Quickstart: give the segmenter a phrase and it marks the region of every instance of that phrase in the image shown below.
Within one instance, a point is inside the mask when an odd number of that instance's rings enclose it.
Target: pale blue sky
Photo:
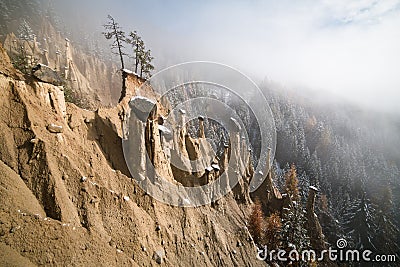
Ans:
[[[375,1],[371,0],[304,1],[259,1],[231,1],[225,0],[187,1],[169,0],[131,1],[127,0],[113,1],[79,1],[73,0],[60,3],[64,13],[71,17],[78,13],[84,24],[100,29],[100,25],[106,21],[107,14],[112,14],[126,30],[137,29],[154,53],[159,68],[180,62],[194,60],[211,60],[234,66],[255,79],[262,79],[266,77],[289,87],[304,87],[329,91],[367,105],[378,105],[378,108],[400,112],[400,108],[397,102],[400,98],[400,0]]]

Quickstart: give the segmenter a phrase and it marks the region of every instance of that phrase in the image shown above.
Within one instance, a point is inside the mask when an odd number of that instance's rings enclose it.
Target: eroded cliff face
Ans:
[[[81,109],[70,103],[64,103],[63,88],[33,80],[27,81],[10,64],[4,50],[0,47],[0,167],[0,245],[8,256],[1,257],[2,266],[16,261],[22,265],[61,265],[148,266],[162,264],[168,266],[253,266],[264,265],[256,257],[256,249],[245,225],[249,207],[246,203],[249,197],[244,195],[245,200],[237,201],[246,190],[244,185],[239,185],[236,193],[231,193],[214,205],[208,205],[196,208],[179,208],[158,202],[144,192],[130,176],[122,152],[123,122],[127,101],[113,108],[101,108],[94,112]],[[154,163],[165,166],[170,157],[159,146],[164,142],[160,139],[160,144],[153,147]],[[182,136],[174,138],[183,149],[188,147],[183,143],[188,141]],[[150,138],[159,138],[157,130],[151,133]],[[144,128],[149,123],[155,125],[159,121],[143,122]],[[171,169],[170,178],[178,182]],[[146,92],[150,99],[153,92]],[[199,142],[197,138],[188,142]],[[191,149],[185,149],[189,155]]]
[[[125,125],[125,133],[129,139],[128,146],[133,148],[131,162],[141,170],[134,174],[140,177],[159,178],[152,173],[151,169],[155,168],[156,172],[167,181],[182,188],[203,186],[214,182],[213,188],[206,188],[198,193],[209,199],[213,199],[213,190],[220,190],[216,188],[232,188],[231,196],[239,202],[245,204],[250,204],[249,183],[253,175],[253,169],[250,152],[247,145],[241,137],[239,128],[232,132],[231,142],[225,144],[221,140],[215,140],[219,147],[214,149],[208,138],[213,138],[205,132],[218,132],[217,126],[209,122],[205,123],[206,118],[201,116],[191,122],[197,124],[197,134],[189,135],[186,120],[186,111],[181,109],[177,119],[171,111],[171,105],[168,100],[159,96],[148,83],[140,79],[133,73],[127,73],[127,95],[118,103],[125,122],[129,116],[130,125]],[[192,198],[189,191],[183,189],[181,199]],[[149,115],[144,116],[146,105],[151,111]],[[144,138],[129,138],[131,136],[141,136],[144,131]],[[240,181],[236,185],[233,181]],[[136,147],[140,148],[137,153]]]
[[[111,106],[116,104],[120,95],[121,83],[121,73],[116,65],[111,61],[104,61],[93,55],[88,54],[78,47],[59,32],[52,25],[47,19],[43,18],[41,24],[40,30],[34,40],[30,41],[25,41],[20,39],[13,33],[8,34],[5,39],[3,46],[9,55],[17,55],[21,53],[20,49],[21,45],[27,57],[38,63],[44,64],[57,71],[61,77],[65,80],[65,84],[74,96],[82,100],[82,104],[86,107],[93,110],[99,107],[104,107]]]

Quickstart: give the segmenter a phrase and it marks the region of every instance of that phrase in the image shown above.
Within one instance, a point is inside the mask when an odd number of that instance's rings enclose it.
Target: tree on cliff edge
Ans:
[[[121,65],[121,69],[125,68],[123,56],[126,55],[123,51],[124,46],[123,44],[125,41],[125,32],[121,30],[121,28],[111,15],[107,15],[109,20],[106,24],[103,25],[106,31],[104,32],[103,33],[106,39],[110,40],[112,38],[113,42],[111,46],[112,52],[120,57]],[[126,94],[126,88],[125,79],[126,74],[123,70],[122,73],[122,92],[119,101],[121,101]]]
[[[151,63],[151,61],[155,58],[151,56],[151,50],[146,50],[143,54],[143,56],[141,62],[141,71],[140,76],[145,78],[149,78],[151,74],[151,71],[154,70],[154,66]]]
[[[154,59],[151,55],[151,50],[146,50],[145,44],[141,37],[138,35],[137,31],[134,31],[129,34],[130,38],[127,38],[126,40],[128,44],[132,45],[133,49],[133,54],[132,58],[134,59],[135,73],[136,73],[142,78],[148,78],[151,76],[151,72],[154,68],[154,66],[150,62]],[[140,72],[139,74],[139,70],[140,68]]]
[[[127,41],[128,43],[132,45],[133,49],[133,54],[135,70],[134,69],[135,73],[138,73],[138,71],[140,64],[140,58],[144,48],[144,43],[142,39],[137,33],[137,31],[133,31],[128,35],[132,38],[128,38]]]

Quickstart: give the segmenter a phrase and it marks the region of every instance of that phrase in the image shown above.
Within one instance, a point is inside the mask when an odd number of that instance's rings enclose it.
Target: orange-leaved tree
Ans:
[[[268,249],[276,249],[279,247],[280,237],[280,233],[282,226],[281,218],[280,217],[277,211],[266,218],[266,220],[264,232],[264,242],[268,247]]]
[[[286,174],[285,189],[287,194],[290,196],[293,201],[297,201],[300,199],[299,194],[298,183],[296,167],[294,164],[292,164],[290,169]]]
[[[257,198],[253,206],[251,216],[250,214],[249,223],[249,231],[253,238],[256,243],[260,243],[261,240],[263,240],[264,219],[264,215],[260,201]]]

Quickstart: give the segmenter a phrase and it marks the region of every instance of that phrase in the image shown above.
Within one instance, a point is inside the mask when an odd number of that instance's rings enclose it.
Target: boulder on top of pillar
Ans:
[[[165,138],[169,140],[172,139],[172,134],[171,130],[166,127],[167,126],[162,125],[158,125],[158,129],[162,134]]]
[[[212,164],[211,167],[216,171],[220,171],[220,168],[218,164]]]
[[[129,105],[132,110],[135,114],[141,121],[145,122],[149,116],[153,118],[157,110],[157,106],[155,101],[151,99],[141,96],[133,96],[129,102]]]
[[[211,166],[207,166],[205,169],[205,171],[210,172],[211,172],[215,169]]]
[[[318,188],[317,188],[314,186],[309,186],[309,189],[315,192],[318,192],[319,191]]]
[[[230,120],[230,125],[235,132],[239,132],[241,129],[241,127],[237,120],[235,118],[231,117]]]

